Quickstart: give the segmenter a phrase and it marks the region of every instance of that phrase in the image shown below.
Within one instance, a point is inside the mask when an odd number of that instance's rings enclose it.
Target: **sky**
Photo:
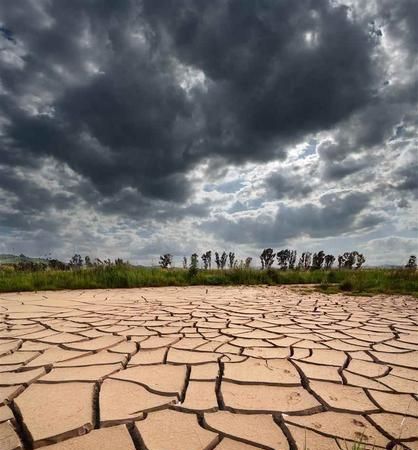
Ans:
[[[183,256],[206,251],[234,251],[239,260],[251,255],[256,263],[263,248],[269,247],[335,253],[354,250],[364,253],[368,264],[405,264],[410,254],[418,254],[418,1],[414,0],[210,0],[16,0],[0,2],[0,252],[69,259],[75,252],[101,258],[121,257],[135,263],[155,264],[160,254],[170,252],[179,266]]]

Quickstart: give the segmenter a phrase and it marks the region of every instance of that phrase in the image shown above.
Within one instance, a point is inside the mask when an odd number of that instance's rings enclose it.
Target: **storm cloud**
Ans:
[[[0,252],[32,252],[47,251],[66,258],[77,248],[101,256],[121,255],[146,263],[158,253],[175,249],[194,252],[193,246],[235,246],[238,252],[254,254],[261,245],[287,245],[300,238],[308,245],[339,236],[351,236],[360,247],[369,237],[387,242],[395,235],[404,242],[416,242],[413,216],[417,213],[417,35],[418,7],[413,0],[387,1],[266,0],[248,3],[237,0],[133,0],[122,2],[99,0],[49,1],[21,0],[0,3]],[[189,236],[190,247],[184,245],[183,235]]]

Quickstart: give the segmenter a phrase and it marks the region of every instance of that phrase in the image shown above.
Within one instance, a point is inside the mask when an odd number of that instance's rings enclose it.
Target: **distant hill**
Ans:
[[[22,262],[31,262],[36,263],[47,262],[47,260],[43,258],[37,258],[29,257],[25,255],[21,254],[20,255],[4,254],[0,254],[0,264],[12,264]]]

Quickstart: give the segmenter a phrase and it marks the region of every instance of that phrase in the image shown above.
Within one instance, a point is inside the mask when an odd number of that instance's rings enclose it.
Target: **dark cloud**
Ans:
[[[293,198],[291,199],[300,198],[305,198],[313,191],[316,181],[307,175],[306,176],[300,175],[295,172],[286,173],[282,172],[273,173],[266,178],[265,183],[265,189],[274,199]]]
[[[233,1],[196,2],[192,1],[144,1],[144,13],[158,31],[157,36],[162,40],[168,37],[170,47],[180,60],[203,71],[208,78],[207,89],[201,105],[206,121],[206,139],[210,145],[198,150],[216,152],[234,161],[266,159],[283,156],[283,144],[311,131],[322,130],[334,125],[370,100],[375,80],[374,67],[370,58],[374,44],[362,24],[349,20],[347,8],[323,2],[266,1],[257,3]]]
[[[400,191],[405,191],[410,193],[418,199],[418,155],[413,162],[409,166],[402,167],[395,171],[395,175],[397,179],[395,183],[395,188]]]
[[[409,63],[413,65],[416,58],[417,49],[418,47],[418,30],[416,25],[418,21],[418,3],[414,0],[404,0],[396,2],[393,2],[389,0],[385,0],[377,2],[378,12],[376,20],[379,24],[385,25],[385,30],[395,39],[401,43],[402,48],[408,51],[410,58]]]
[[[383,217],[370,211],[371,194],[354,191],[350,193],[328,194],[321,197],[318,204],[312,203],[307,203],[301,206],[290,206],[280,205],[276,214],[263,214],[257,217],[240,217],[236,219],[230,219],[221,216],[215,219],[204,223],[203,228],[220,236],[227,242],[240,243],[246,243],[250,242],[260,246],[283,244],[286,240],[301,237],[321,238],[340,235],[350,232],[358,231],[374,227],[383,221]]]
[[[128,186],[138,188],[144,196],[182,202],[190,193],[184,175],[199,159],[219,155],[231,161],[262,160],[284,155],[283,144],[312,131],[329,128],[369,101],[375,77],[371,59],[372,43],[362,25],[349,20],[346,8],[312,1],[245,3],[235,1],[193,2],[163,2],[155,0],[112,5],[105,2],[72,2],[70,10],[55,2],[44,4],[44,14],[51,23],[44,27],[17,6],[3,6],[4,21],[24,47],[23,68],[9,69],[3,80],[5,87],[18,99],[32,89],[44,108],[49,101],[53,114],[31,115],[14,104],[5,109],[12,121],[6,130],[14,146],[34,156],[49,155],[67,163],[76,171],[91,180],[99,191],[106,195]],[[206,78],[206,88],[194,88],[188,95],[179,85],[176,75],[178,63],[201,70]],[[89,63],[98,73],[88,73]]]
[[[13,209],[21,215],[29,214],[32,215],[37,215],[40,211],[44,211],[50,209],[65,210],[70,208],[74,197],[71,193],[65,192],[54,192],[47,188],[41,186],[35,181],[19,175],[12,170],[0,167],[0,190],[4,191],[3,199],[11,203],[11,209]]]

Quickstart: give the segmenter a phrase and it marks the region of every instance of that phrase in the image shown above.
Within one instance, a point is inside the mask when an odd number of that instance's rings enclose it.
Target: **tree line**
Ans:
[[[261,270],[267,270],[275,268],[282,270],[329,270],[336,266],[340,269],[349,269],[358,270],[363,266],[366,260],[363,254],[356,251],[345,252],[337,257],[331,254],[327,254],[323,251],[313,252],[302,252],[298,259],[297,250],[284,249],[276,252],[271,248],[265,248],[260,255]],[[118,266],[130,266],[129,262],[119,258],[113,260],[96,258],[92,259],[88,255],[83,257],[79,254],[75,254],[68,262],[63,262],[57,259],[49,258],[40,262],[28,261],[21,261],[16,263],[0,264],[0,268],[10,267],[14,270],[20,271],[59,270],[65,271],[86,268],[102,268]],[[209,249],[200,256],[195,252],[188,258],[183,256],[182,265],[183,269],[186,269],[195,274],[199,269],[208,270],[215,268],[219,270],[230,269],[250,269],[253,260],[250,256],[244,259],[237,259],[234,252],[213,252]],[[165,270],[173,267],[173,256],[168,253],[160,256],[158,265]],[[411,255],[404,267],[411,270],[417,270],[417,259],[416,255]]]
[[[276,262],[280,270],[310,270],[331,269],[336,259],[334,255],[330,254],[326,254],[322,250],[314,253],[308,252],[303,252],[298,260],[296,250],[284,249],[276,252],[271,248],[265,248],[260,255],[261,269],[271,269]],[[226,268],[232,269],[243,268],[250,268],[252,262],[252,258],[248,257],[244,260],[237,260],[234,252],[229,252],[228,255],[225,251],[221,254],[216,251],[214,260],[217,269],[222,270]],[[360,269],[366,260],[363,254],[356,251],[342,253],[337,259],[339,269]],[[197,270],[199,265],[199,257],[197,253],[193,253],[188,263],[187,257],[183,257],[183,269]],[[202,262],[201,269],[208,270],[212,268],[212,251],[210,250],[203,253],[200,258]],[[173,262],[173,256],[168,253],[160,256],[159,262],[159,266],[164,269],[172,268]]]
[[[16,263],[4,265],[5,266],[11,267],[15,270],[20,271],[31,271],[56,270],[63,271],[76,270],[84,268],[94,268],[103,267],[101,268],[116,266],[128,266],[129,263],[120,258],[112,260],[110,258],[106,259],[95,258],[93,259],[87,255],[83,257],[79,254],[74,254],[68,262],[64,262],[60,260],[53,258],[44,259],[43,261],[20,261]]]
[[[352,269],[357,270],[361,268],[366,261],[365,256],[357,251],[345,252],[337,257],[331,254],[327,254],[323,251],[313,252],[303,252],[298,259],[296,250],[284,249],[276,252],[271,248],[265,248],[260,255],[261,270],[273,269],[275,262],[280,270],[319,270],[323,269],[328,270],[332,269],[336,261],[338,269]],[[252,258],[248,257],[244,260],[238,260],[233,252],[226,253],[224,250],[222,253],[214,252],[214,262],[218,270],[244,268],[250,268],[252,262]],[[183,257],[182,265],[184,269],[188,269],[194,271],[199,269],[199,254],[193,253],[190,258]],[[205,252],[200,256],[201,262],[200,266],[204,270],[208,270],[212,269],[212,251],[210,250]],[[169,253],[160,256],[159,265],[162,269],[167,269],[173,267],[173,256]],[[416,256],[411,255],[405,267],[411,269],[417,269]]]

